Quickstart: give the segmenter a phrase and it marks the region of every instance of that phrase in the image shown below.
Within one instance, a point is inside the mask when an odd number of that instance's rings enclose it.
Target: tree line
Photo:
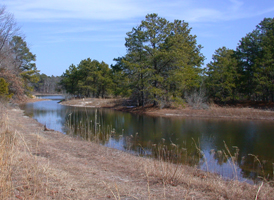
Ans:
[[[169,103],[172,101],[177,101],[184,97],[184,93],[198,87],[202,81],[202,71],[201,67],[205,58],[201,53],[201,45],[197,45],[196,37],[190,34],[191,29],[186,22],[178,20],[174,20],[174,22],[170,22],[156,14],[146,15],[146,19],[142,21],[140,25],[127,33],[126,41],[127,55],[114,59],[117,63],[109,68],[104,62],[100,63],[98,61],[89,59],[82,60],[78,66],[72,65],[63,73],[61,84],[66,90],[70,94],[81,96],[101,97],[110,96],[125,96],[130,97],[140,106],[149,103],[156,105],[160,103]]]
[[[61,77],[59,76],[49,76],[45,74],[43,74],[37,73],[38,81],[31,84],[33,88],[33,92],[37,93],[46,94],[50,94],[63,93],[61,84],[60,86]]]
[[[206,84],[210,97],[217,99],[224,102],[231,100],[246,100],[274,102],[274,18],[266,18],[259,23],[253,31],[241,39],[235,50],[227,49],[225,46],[216,50],[213,56],[213,60],[207,66],[205,71],[206,79]]]
[[[125,42],[126,52],[124,56],[113,59],[116,63],[110,66],[103,62],[88,58],[81,61],[76,67],[73,63],[60,77],[48,76],[44,74],[40,74],[35,65],[36,55],[31,52],[14,19],[13,15],[2,6],[0,10],[0,97],[21,99],[30,94],[33,90],[42,93],[53,93],[65,90],[69,94],[81,97],[129,97],[136,105],[141,106],[148,104],[166,106],[173,102],[181,103],[185,101],[189,103],[205,101],[205,96],[212,100],[225,103],[229,101],[247,100],[260,101],[274,101],[274,18],[266,18],[257,25],[255,29],[240,40],[238,45],[234,50],[222,47],[216,50],[210,63],[203,67],[205,58],[201,52],[202,46],[197,44],[196,35],[191,34],[191,28],[187,22],[179,20],[169,21],[155,14],[148,14],[142,22],[126,34]]]
[[[202,46],[196,43],[196,35],[191,35],[191,29],[186,21],[176,20],[170,22],[156,14],[148,14],[140,24],[127,33],[125,46],[127,51],[126,55],[113,59],[117,63],[109,67],[106,63],[95,60],[87,59],[81,61],[78,66],[72,65],[63,74],[61,84],[67,92],[76,96],[94,97],[119,96],[130,97],[137,105],[142,106],[147,104],[160,105],[168,105],[172,102],[179,102],[188,101],[192,98],[193,94],[197,94],[193,101],[200,95],[206,96],[212,100],[225,103],[229,101],[249,100],[258,101],[274,101],[274,18],[265,18],[255,29],[240,40],[236,50],[229,49],[225,47],[221,47],[213,53],[212,61],[202,68],[205,58],[201,52]]]

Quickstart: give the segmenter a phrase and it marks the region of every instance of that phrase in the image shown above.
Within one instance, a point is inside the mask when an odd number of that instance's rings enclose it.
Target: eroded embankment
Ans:
[[[125,152],[105,147],[98,144],[70,137],[59,132],[53,131],[44,131],[43,126],[33,119],[22,115],[23,111],[17,108],[11,108],[7,109],[1,106],[1,137],[8,135],[12,136],[13,140],[7,140],[6,146],[10,146],[9,157],[5,157],[6,160],[10,159],[10,170],[11,192],[6,197],[21,199],[124,199],[244,199],[271,199],[274,195],[274,189],[267,183],[256,185],[250,185],[246,183],[241,183],[237,181],[225,181],[219,177],[213,174],[204,172],[184,165],[174,165],[159,161],[138,157]],[[5,177],[1,176],[1,183],[5,183]]]

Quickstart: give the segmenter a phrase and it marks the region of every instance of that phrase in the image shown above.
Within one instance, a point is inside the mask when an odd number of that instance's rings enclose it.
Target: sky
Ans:
[[[109,66],[116,63],[112,59],[126,55],[126,50],[125,43],[126,33],[131,31],[133,27],[138,27],[147,14],[155,13],[171,22],[175,19],[183,20],[189,24],[192,29],[191,34],[197,36],[197,44],[203,45],[202,53],[205,57],[204,66],[211,61],[212,56],[217,49],[224,46],[231,49],[236,49],[239,42],[248,33],[252,32],[261,21],[265,18],[274,18],[274,1],[270,0],[162,0],[1,0],[0,5],[5,5],[8,12],[13,13],[19,27],[24,35],[31,52],[36,55],[36,66],[39,71],[49,76],[53,75],[58,76],[62,75],[71,64],[78,65],[80,61],[89,58],[107,63]]]

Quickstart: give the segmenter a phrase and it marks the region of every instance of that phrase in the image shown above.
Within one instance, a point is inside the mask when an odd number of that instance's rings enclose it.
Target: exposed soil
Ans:
[[[45,131],[44,126],[33,119],[22,115],[23,111],[17,108],[7,109],[7,125],[10,131],[15,132],[20,143],[18,143],[19,152],[17,152],[18,162],[14,168],[18,177],[26,172],[20,168],[26,157],[22,156],[28,154],[28,162],[32,161],[37,164],[37,169],[32,177],[40,177],[38,182],[41,183],[41,188],[40,196],[33,197],[33,192],[25,192],[30,186],[24,187],[14,178],[15,199],[257,199],[272,199],[274,195],[274,189],[267,183],[256,185],[250,185],[246,183],[241,183],[237,181],[226,181],[216,175],[198,170],[194,168],[182,165],[178,166],[136,156],[114,149],[105,147],[98,144],[71,137],[55,131]],[[28,173],[32,173],[33,168],[29,168]],[[99,103],[95,101],[92,106]],[[104,107],[102,102],[101,106]]]
[[[72,100],[64,101],[60,104],[71,106],[82,107],[98,107],[111,108],[117,110],[126,112],[130,112],[138,114],[144,114],[153,116],[172,117],[185,117],[208,118],[224,118],[233,119],[240,120],[238,119],[249,120],[274,120],[274,103],[266,103],[268,104],[249,102],[242,102],[235,104],[229,104],[226,106],[219,106],[215,104],[211,105],[208,109],[194,109],[188,106],[184,107],[177,107],[165,108],[161,109],[157,107],[153,107],[152,105],[148,105],[144,107],[136,107],[125,104],[127,104],[126,100],[120,99],[106,99],[88,98],[83,99],[76,99]]]

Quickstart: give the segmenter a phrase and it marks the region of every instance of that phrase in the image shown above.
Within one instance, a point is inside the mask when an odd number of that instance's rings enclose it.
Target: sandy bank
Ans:
[[[161,109],[151,106],[141,107],[123,106],[124,101],[121,99],[107,99],[87,98],[79,99],[64,101],[60,104],[65,105],[79,107],[95,107],[100,108],[98,107],[110,108],[121,111],[134,113],[139,114],[144,114],[153,116],[172,117],[181,117],[216,118],[234,119],[251,120],[274,120],[274,111],[272,110],[253,108],[248,108],[242,107],[244,108],[232,107],[221,107],[214,105],[205,110],[201,109],[193,109],[189,107],[183,108],[165,108]]]

